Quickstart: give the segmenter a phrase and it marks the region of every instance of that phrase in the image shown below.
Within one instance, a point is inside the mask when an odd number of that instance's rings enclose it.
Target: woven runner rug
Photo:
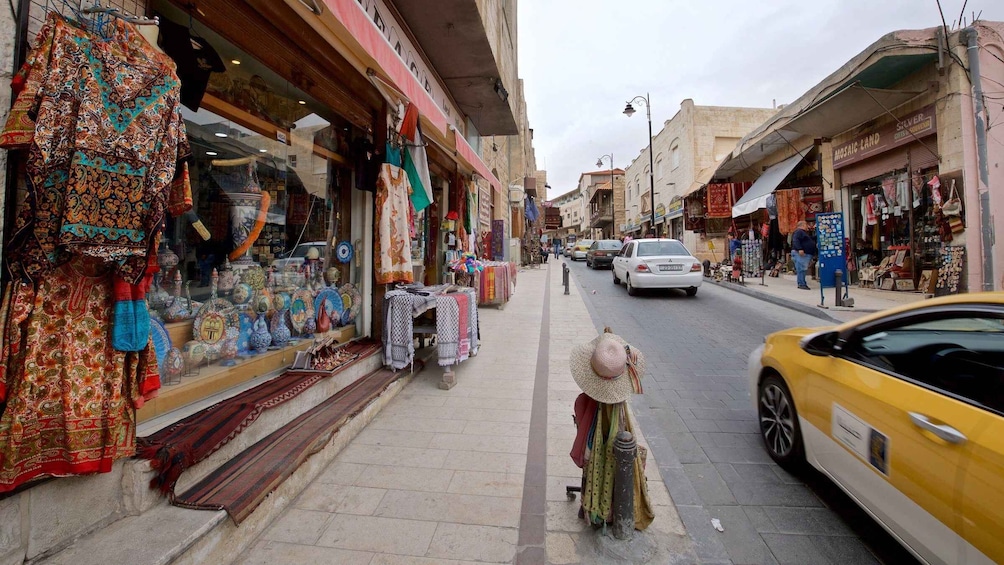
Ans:
[[[409,372],[382,369],[356,381],[321,404],[300,416],[235,457],[186,492],[171,500],[174,505],[187,508],[207,510],[226,510],[231,519],[238,525],[254,511],[256,507],[306,460],[325,446],[337,430],[348,420],[358,414],[393,382]]]
[[[289,401],[330,375],[326,372],[293,371],[250,389],[196,413],[147,437],[138,438],[137,458],[148,459],[157,473],[150,486],[172,497],[175,485],[183,472],[218,450],[236,437],[257,419],[264,411]],[[339,369],[343,370],[380,351],[380,343],[373,340],[356,340],[343,345],[345,349],[359,356]]]

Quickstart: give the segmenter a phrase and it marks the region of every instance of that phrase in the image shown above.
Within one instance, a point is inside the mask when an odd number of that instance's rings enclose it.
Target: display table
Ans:
[[[478,350],[477,296],[473,288],[450,285],[440,285],[425,287],[411,285],[405,288],[388,291],[384,298],[384,364],[396,370],[413,365],[415,352],[414,342],[416,337],[424,342],[425,338],[435,334],[438,360],[438,364],[445,368],[440,388],[448,390],[457,384],[454,366],[476,354]],[[424,321],[416,325],[415,320],[421,317]]]

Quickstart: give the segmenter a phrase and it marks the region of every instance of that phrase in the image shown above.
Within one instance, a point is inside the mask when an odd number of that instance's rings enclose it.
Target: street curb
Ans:
[[[729,289],[761,300],[793,310],[833,323],[838,324],[842,322],[831,316],[822,309],[818,307],[808,305],[795,301],[782,298],[766,293],[755,290],[746,286],[723,282],[719,282],[709,278],[705,278],[705,282],[721,287]],[[854,310],[848,309],[848,311],[863,312],[867,312],[864,310]]]

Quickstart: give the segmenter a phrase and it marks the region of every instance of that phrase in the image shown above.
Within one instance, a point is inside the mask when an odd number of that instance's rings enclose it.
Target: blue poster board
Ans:
[[[843,273],[843,283],[846,290],[848,286],[848,277],[845,244],[843,215],[840,211],[830,213],[818,213],[815,218],[816,224],[816,240],[818,251],[817,276],[819,280],[821,296],[821,305],[823,301],[823,288],[835,288],[835,271],[840,269]],[[845,289],[845,298],[847,293]]]

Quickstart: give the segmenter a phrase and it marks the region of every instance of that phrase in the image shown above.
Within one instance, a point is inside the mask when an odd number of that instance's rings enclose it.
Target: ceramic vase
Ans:
[[[308,337],[312,336],[317,329],[316,321],[314,316],[308,316],[305,322],[303,330],[303,335]]]
[[[165,358],[164,365],[162,369],[164,372],[163,376],[165,385],[172,385],[180,383],[181,377],[186,368],[184,357],[180,350],[173,346],[168,352]]]
[[[286,321],[287,313],[287,309],[284,307],[274,313],[272,319],[271,327],[272,345],[279,347],[283,347],[287,345],[291,337],[291,332]]]
[[[256,353],[264,353],[272,343],[272,337],[269,331],[264,312],[259,314],[254,323],[254,330],[250,337],[250,346]]]
[[[220,271],[218,286],[219,291],[223,293],[229,293],[233,291],[238,281],[238,277],[236,273],[230,265],[229,259],[226,259],[221,273]]]
[[[233,263],[237,266],[246,268],[255,264],[251,256],[251,249],[258,234],[252,234],[258,217],[262,197],[261,193],[233,193],[228,195],[231,200],[231,234],[236,249],[247,245],[247,251]]]

